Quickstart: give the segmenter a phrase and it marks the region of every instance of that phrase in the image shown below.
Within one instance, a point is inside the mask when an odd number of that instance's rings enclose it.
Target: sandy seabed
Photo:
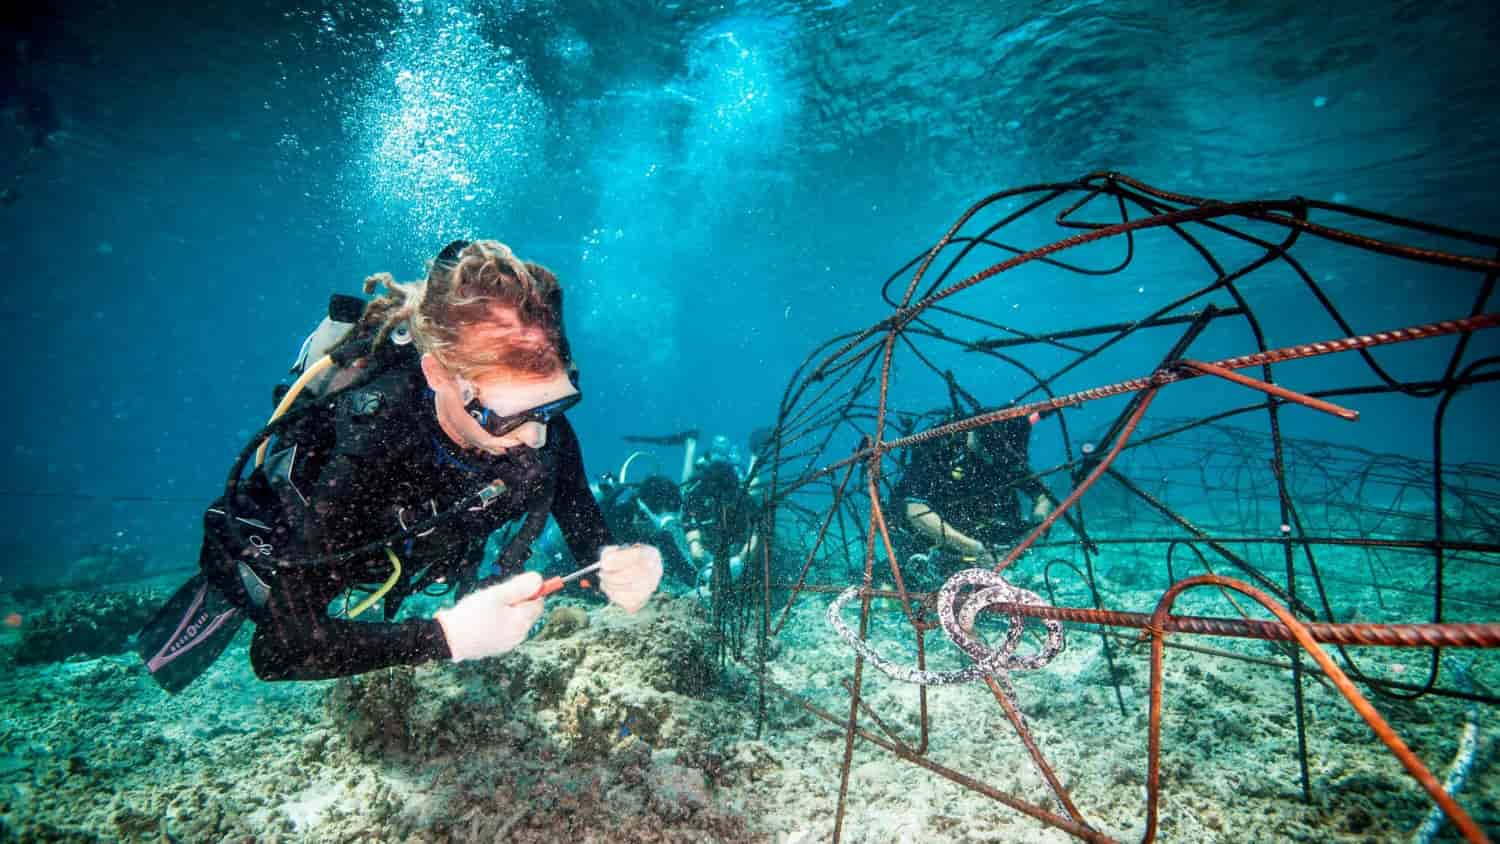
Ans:
[[[693,598],[663,595],[635,617],[596,605],[556,602],[541,632],[519,650],[499,659],[386,670],[345,681],[260,683],[247,668],[247,631],[203,678],[175,698],[160,692],[130,653],[41,665],[18,665],[7,655],[0,686],[0,841],[360,842],[823,841],[833,835],[845,732],[771,691],[757,738],[758,679],[748,667],[718,667],[704,608]],[[1311,803],[1302,801],[1290,683],[1283,670],[1173,649],[1166,660],[1160,841],[1387,841],[1408,839],[1431,804],[1336,690],[1314,680],[1306,683]],[[1067,650],[1043,670],[1012,673],[1018,703],[1044,755],[1091,826],[1122,841],[1138,841],[1144,829],[1149,650],[1115,641],[1113,680],[1097,634],[1070,629]],[[842,840],[858,842],[1062,842],[1070,836],[863,741],[854,741]],[[990,691],[981,684],[930,689],[928,759],[1056,813],[1058,806]],[[854,659],[825,623],[826,597],[803,597],[773,644],[768,678],[826,710],[847,717]],[[1376,704],[1439,778],[1452,759],[1468,710],[1462,702],[1429,698],[1410,704]],[[863,697],[891,732],[915,744],[919,713],[917,688],[865,668]],[[1481,722],[1479,760],[1460,800],[1478,819],[1500,817],[1500,778],[1493,771],[1494,740]],[[882,652],[898,659],[909,634],[899,613],[876,613],[869,637]],[[1198,642],[1273,658],[1264,643]],[[933,668],[959,666],[951,647],[933,645]],[[1149,608],[1157,593],[1142,590],[1138,601]]]

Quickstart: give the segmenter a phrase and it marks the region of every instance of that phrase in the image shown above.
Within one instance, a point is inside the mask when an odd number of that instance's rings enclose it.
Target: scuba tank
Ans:
[[[312,365],[316,364],[336,346],[345,339],[362,317],[365,305],[364,300],[358,297],[342,294],[333,294],[330,298],[328,313],[310,335],[305,339],[289,372],[300,379]],[[325,393],[334,373],[328,370],[323,370],[308,379],[303,388],[311,395],[320,397]],[[272,396],[278,403],[292,387],[277,384]]]

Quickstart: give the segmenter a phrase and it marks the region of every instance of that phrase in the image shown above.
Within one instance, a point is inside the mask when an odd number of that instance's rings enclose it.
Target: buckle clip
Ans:
[[[477,492],[480,504],[470,510],[484,510],[497,499],[508,491],[506,483],[501,479],[497,479]]]

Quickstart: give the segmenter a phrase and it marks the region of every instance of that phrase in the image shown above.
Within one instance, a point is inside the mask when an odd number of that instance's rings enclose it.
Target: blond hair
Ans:
[[[563,371],[560,314],[554,313],[553,303],[559,301],[559,282],[552,272],[541,265],[519,259],[507,245],[493,240],[478,240],[464,246],[453,261],[434,261],[425,280],[402,283],[388,273],[374,274],[364,281],[366,294],[381,286],[386,292],[368,305],[361,323],[375,329],[375,348],[388,341],[398,326],[405,322],[419,351],[430,354],[451,371],[475,380],[498,373],[526,379],[544,379]],[[467,328],[489,327],[482,342],[475,342]],[[496,312],[497,307],[514,314],[515,326]]]

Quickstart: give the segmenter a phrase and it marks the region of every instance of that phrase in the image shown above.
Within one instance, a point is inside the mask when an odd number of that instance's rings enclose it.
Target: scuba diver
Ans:
[[[759,547],[759,509],[735,463],[715,451],[699,463],[684,488],[682,517],[685,544],[691,564],[698,570],[698,583],[713,583],[716,575],[715,561],[726,560],[730,582],[739,581],[745,563]]]
[[[661,547],[668,566],[701,596],[703,586],[713,584],[714,560],[725,560],[731,581],[739,580],[745,562],[758,547],[759,477],[756,473],[758,453],[743,468],[741,450],[723,434],[714,436],[703,454],[698,453],[699,431],[695,429],[665,436],[627,435],[625,441],[640,444],[683,446],[682,475],[678,483],[659,473],[648,477],[637,486],[624,485],[606,474],[597,486],[601,502],[612,527]],[[753,453],[770,440],[770,429],[758,429],[751,437]],[[645,452],[635,452],[622,468],[622,474],[631,461]]]
[[[303,346],[297,383],[282,392],[272,422],[246,447],[230,473],[225,495],[207,510],[199,574],[179,591],[140,635],[140,653],[160,685],[175,693],[216,659],[246,617],[256,624],[249,657],[256,675],[265,680],[322,679],[441,659],[458,661],[499,655],[521,644],[542,612],[542,595],[558,590],[564,580],[521,571],[550,514],[578,562],[596,560],[600,589],[628,613],[641,609],[661,580],[661,555],[649,545],[617,545],[588,487],[579,441],[565,414],[582,400],[563,328],[561,286],[548,269],[519,259],[499,241],[458,241],[442,250],[424,280],[401,284],[385,273],[367,279],[364,292],[386,291],[367,304],[352,297],[335,297],[329,317]],[[394,621],[405,598],[435,588],[455,591],[456,603],[428,618]],[[489,534],[519,519],[521,525],[496,562],[497,575],[478,579]],[[354,620],[383,597],[382,621]],[[381,584],[351,607],[352,592]],[[253,451],[257,466],[241,478]]]
[[[759,547],[759,507],[754,495],[759,489],[755,457],[747,467],[741,467],[741,452],[726,435],[713,436],[705,455],[696,456],[696,439],[686,442],[681,516],[682,546],[689,564],[696,572],[695,589],[715,582],[715,577],[726,575],[730,583],[737,582],[743,572],[744,564]],[[716,561],[725,561],[720,576]],[[765,436],[759,429],[752,438]]]
[[[629,464],[628,460],[619,477],[606,471],[595,484],[595,492],[605,519],[618,542],[648,544],[657,547],[662,553],[665,571],[692,585],[697,571],[688,563],[681,530],[677,527],[682,507],[681,493],[678,484],[663,474],[652,474],[638,483],[628,483],[623,480]]]
[[[932,574],[944,576],[967,566],[992,566],[999,562],[994,550],[1012,545],[1032,527],[1032,521],[1046,518],[1057,501],[1029,467],[1030,420],[1018,416],[969,431],[914,444],[894,490],[893,500],[905,523],[904,544],[916,552],[902,555],[906,559],[936,570]],[[1026,503],[1025,517],[1020,503],[1023,496]]]

